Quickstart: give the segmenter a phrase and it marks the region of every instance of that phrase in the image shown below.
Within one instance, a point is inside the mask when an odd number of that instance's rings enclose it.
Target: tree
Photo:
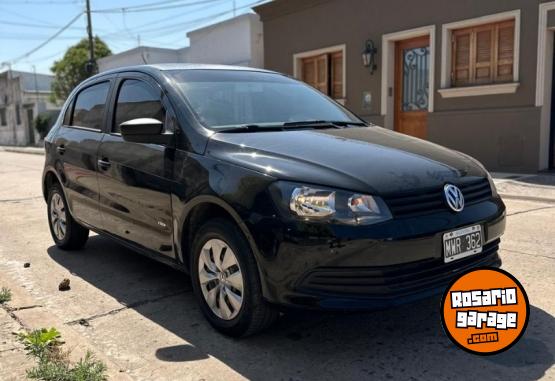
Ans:
[[[87,70],[86,66],[89,59],[89,47],[88,40],[85,38],[78,43],[68,49],[61,60],[55,61],[51,69],[55,76],[52,85],[52,92],[53,101],[60,100],[65,100],[72,90],[76,86],[91,75]],[[111,55],[112,53],[108,46],[97,36],[94,37],[94,50],[96,59],[102,58]]]

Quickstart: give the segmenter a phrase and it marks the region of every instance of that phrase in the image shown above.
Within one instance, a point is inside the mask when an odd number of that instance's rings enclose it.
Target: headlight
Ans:
[[[290,209],[299,216],[304,217],[327,217],[333,215],[335,212],[335,192],[326,191],[307,187],[303,187],[301,188],[295,188],[292,193],[290,201]]]
[[[304,219],[318,221],[326,221],[352,225],[367,225],[385,221],[392,218],[391,214],[384,201],[379,197],[325,188],[307,186],[285,182],[274,183],[272,194],[279,197],[278,203],[282,206],[288,205],[288,213]]]

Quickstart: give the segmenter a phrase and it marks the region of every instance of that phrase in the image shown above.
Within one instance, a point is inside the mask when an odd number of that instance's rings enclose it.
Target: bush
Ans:
[[[52,327],[48,330],[44,328],[27,333],[21,333],[17,335],[19,340],[24,346],[29,356],[36,358],[38,362],[37,366],[27,371],[27,378],[46,381],[103,381],[107,380],[106,371],[107,369],[105,364],[95,359],[93,354],[87,350],[86,356],[72,366],[69,361],[69,353],[62,350],[62,345],[61,336],[58,330]]]
[[[106,370],[106,366],[101,362],[95,359],[91,352],[87,352],[84,359],[82,359],[72,367],[68,363],[49,361],[41,361],[38,366],[27,371],[27,377],[31,379],[47,381],[104,381],[108,379],[105,374]]]
[[[17,334],[18,340],[23,344],[26,351],[29,356],[38,358],[40,360],[54,359],[52,358],[60,359],[59,353],[62,352],[60,348],[62,344],[61,339],[60,341],[61,336],[58,330],[54,328],[48,330],[44,328],[43,329],[35,330],[28,333],[26,332]]]
[[[48,133],[51,127],[51,116],[48,114],[40,114],[35,118],[34,122],[34,126],[37,131],[39,134],[41,139],[45,139],[44,138]]]

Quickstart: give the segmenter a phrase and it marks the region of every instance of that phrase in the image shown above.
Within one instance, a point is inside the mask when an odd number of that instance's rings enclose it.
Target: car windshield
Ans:
[[[175,70],[167,72],[187,100],[203,125],[214,130],[227,130],[249,126],[265,127],[288,124],[315,122],[335,122],[345,124],[354,123],[358,125],[361,121],[348,111],[330,100],[314,89],[303,83],[279,74],[251,71],[227,70]]]

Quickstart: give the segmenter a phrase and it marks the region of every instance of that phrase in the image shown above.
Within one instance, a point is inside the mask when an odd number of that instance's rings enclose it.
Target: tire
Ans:
[[[54,184],[49,188],[47,205],[49,226],[52,237],[57,247],[64,250],[77,250],[82,248],[85,244],[89,235],[89,230],[77,223],[70,214],[64,194],[59,184]]]
[[[191,278],[194,293],[203,313],[211,325],[223,334],[233,337],[245,337],[260,332],[272,324],[278,317],[278,311],[263,299],[258,271],[254,256],[245,238],[236,225],[225,219],[215,219],[202,226],[196,235],[192,246],[191,265]],[[210,307],[208,301],[213,292],[220,293],[212,301],[218,300]],[[217,252],[220,252],[220,264],[214,268]],[[239,293],[241,297],[240,308],[236,308]],[[242,280],[242,291],[238,284],[239,275]],[[234,266],[230,256],[230,252],[236,259]],[[219,246],[222,242],[228,246],[224,249]],[[213,275],[217,274],[215,278],[207,282]],[[208,264],[212,258],[214,263]],[[213,286],[218,278],[217,286]],[[219,291],[215,291],[219,287]]]

